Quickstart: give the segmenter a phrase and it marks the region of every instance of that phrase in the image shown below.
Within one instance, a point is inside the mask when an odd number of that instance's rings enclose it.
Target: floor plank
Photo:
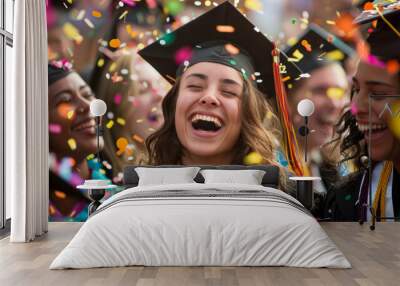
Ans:
[[[361,226],[356,223],[325,223],[321,224],[330,237],[343,252],[352,264],[353,268],[348,270],[336,269],[314,269],[279,267],[130,267],[108,268],[77,270],[65,270],[49,271],[48,267],[52,261],[71,239],[80,227],[81,223],[50,223],[48,233],[31,243],[10,243],[8,238],[0,240],[0,285],[4,286],[25,285],[64,285],[68,286],[113,285],[160,286],[179,286],[183,285],[204,286],[228,285],[233,286],[298,285],[314,286],[325,285],[379,285],[390,286],[399,285],[397,275],[400,271],[400,224],[387,222],[378,224],[375,231],[370,231],[368,225]]]

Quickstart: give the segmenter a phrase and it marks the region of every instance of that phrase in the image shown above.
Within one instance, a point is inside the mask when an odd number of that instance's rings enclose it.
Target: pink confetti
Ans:
[[[188,61],[191,59],[192,55],[192,51],[190,47],[183,47],[176,52],[175,57],[175,62],[179,65],[186,61]]]
[[[146,0],[146,2],[149,8],[152,9],[153,9],[157,7],[157,3],[156,0]]]
[[[121,104],[122,99],[122,95],[118,93],[119,94],[115,94],[114,99],[114,103],[117,105]]]
[[[62,129],[61,125],[57,124],[49,124],[49,129],[50,133],[56,134],[60,134],[62,130]]]
[[[385,63],[381,61],[376,57],[370,54],[369,56],[368,54],[368,63],[375,66],[382,68],[385,68]]]
[[[351,114],[355,116],[357,114],[358,110],[358,109],[355,103],[352,102],[351,105],[351,110],[350,108]]]
[[[133,7],[135,6],[135,4],[133,0],[123,0],[120,2],[122,2],[127,5]]]

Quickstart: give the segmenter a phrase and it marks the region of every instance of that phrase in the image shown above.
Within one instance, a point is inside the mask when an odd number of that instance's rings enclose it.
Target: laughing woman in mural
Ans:
[[[228,1],[194,20],[139,52],[139,54],[157,69],[173,86],[164,99],[162,105],[164,124],[146,140],[150,164],[214,165],[233,164],[244,164],[246,156],[253,152],[259,157],[257,163],[278,165],[275,159],[281,133],[278,122],[272,108],[266,99],[276,102],[278,96],[274,86],[274,78],[279,78],[279,74],[274,76],[272,51],[274,45],[261,33],[256,31],[253,25],[236,10]],[[281,188],[290,192],[286,174],[283,167]],[[219,26],[220,21],[225,26]]]
[[[369,201],[376,214],[378,220],[387,217],[400,217],[400,92],[400,75],[397,67],[400,59],[400,39],[397,34],[400,29],[400,25],[398,21],[400,4],[397,2],[384,8],[385,19],[380,18],[375,10],[363,12],[356,20],[360,24],[369,23],[377,19],[377,24],[366,40],[370,48],[370,56],[359,63],[357,71],[353,79],[353,87],[351,109],[344,114],[337,126],[337,132],[340,136],[340,148],[346,160],[354,160],[359,166],[359,171],[351,175],[337,185],[335,189],[328,193],[325,216],[337,220],[365,220],[370,218],[371,214],[368,210]],[[372,168],[372,177],[369,177],[368,166],[368,157],[371,162]],[[369,186],[371,182],[371,198],[369,198]]]
[[[87,207],[90,201],[86,196],[75,188],[85,180],[92,177],[99,178],[105,178],[96,164],[86,159],[88,155],[96,153],[97,144],[94,119],[90,114],[90,103],[95,97],[87,83],[75,72],[71,70],[64,64],[57,62],[48,65],[48,73],[49,95],[48,99],[49,115],[50,181],[50,203],[49,218],[53,221],[84,221],[87,217]],[[101,137],[100,148],[104,145]]]

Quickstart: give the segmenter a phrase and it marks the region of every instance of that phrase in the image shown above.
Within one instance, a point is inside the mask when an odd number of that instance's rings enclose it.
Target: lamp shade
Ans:
[[[301,116],[306,117],[311,116],[314,112],[314,103],[309,99],[303,99],[298,103],[297,108],[298,112]]]
[[[105,102],[104,101],[99,99],[96,99],[91,102],[90,107],[91,114],[95,116],[101,116],[105,114],[107,110],[107,106]]]

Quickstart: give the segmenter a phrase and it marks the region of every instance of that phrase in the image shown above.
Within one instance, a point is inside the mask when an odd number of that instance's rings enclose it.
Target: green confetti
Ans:
[[[352,197],[351,194],[349,194],[347,195],[343,198],[347,201],[351,200]]]

